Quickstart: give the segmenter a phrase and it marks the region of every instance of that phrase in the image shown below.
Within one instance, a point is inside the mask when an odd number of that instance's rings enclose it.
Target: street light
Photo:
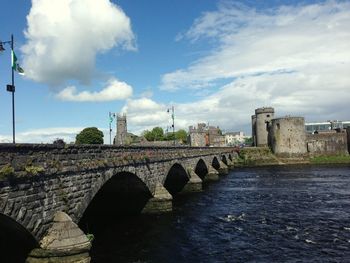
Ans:
[[[111,136],[112,130],[111,125],[113,121],[113,120],[116,116],[116,114],[111,112],[109,112],[109,134],[110,146],[112,143]]]
[[[173,134],[173,138],[174,142],[173,140],[174,147],[176,146],[175,131],[174,118],[175,120],[174,110],[174,106],[172,106],[171,110],[172,112],[172,116],[171,114],[172,120],[172,124]],[[168,114],[170,111],[169,107],[167,110]]]
[[[5,41],[1,42],[0,40],[0,52],[1,52],[5,51],[4,44],[10,44],[11,46],[12,53],[11,54],[12,61],[11,65],[12,65],[11,69],[11,73],[12,79],[11,85],[7,85],[7,91],[12,93],[12,117],[13,135],[13,142],[15,145],[15,102],[14,95],[15,91],[14,78],[14,55],[13,51],[14,47],[14,41],[13,34],[11,34],[11,40],[9,41]]]

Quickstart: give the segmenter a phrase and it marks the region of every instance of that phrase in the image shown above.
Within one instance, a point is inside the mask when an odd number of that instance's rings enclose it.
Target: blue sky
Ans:
[[[96,126],[106,133],[104,142],[108,143],[108,112],[125,112],[128,117],[128,131],[138,134],[155,126],[168,127],[172,121],[166,109],[175,105],[175,128],[186,128],[201,121],[220,126],[225,131],[244,131],[250,134],[250,119],[256,107],[273,106],[277,116],[291,115],[305,117],[307,121],[322,121],[330,119],[350,120],[348,105],[350,94],[350,1],[268,1],[160,0],[137,1],[77,0],[3,0],[0,12],[0,41],[8,41],[12,32],[15,37],[15,51],[26,74],[24,78],[16,73],[16,142],[51,142],[56,138],[63,138],[68,142],[73,141],[77,132],[86,127]],[[11,81],[9,45],[5,45],[6,51],[0,54],[0,129],[0,142],[12,142],[11,94],[4,89]]]

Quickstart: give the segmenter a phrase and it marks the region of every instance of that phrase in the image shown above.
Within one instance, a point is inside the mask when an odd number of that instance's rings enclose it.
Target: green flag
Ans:
[[[24,75],[24,71],[19,65],[17,62],[17,58],[13,50],[11,50],[11,66],[13,70],[17,71],[20,75]]]

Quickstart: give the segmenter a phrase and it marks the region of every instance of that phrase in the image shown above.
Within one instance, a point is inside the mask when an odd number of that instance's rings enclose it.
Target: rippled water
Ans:
[[[325,166],[318,167],[308,166],[288,166],[284,167],[250,168],[235,169],[217,182],[206,186],[204,192],[177,198],[173,214],[152,217],[140,216],[121,219],[95,235],[92,253],[93,262],[238,262],[350,262],[350,166],[339,166],[335,167]]]

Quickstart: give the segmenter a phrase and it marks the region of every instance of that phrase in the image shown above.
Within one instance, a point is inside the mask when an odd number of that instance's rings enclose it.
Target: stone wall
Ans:
[[[307,149],[310,155],[310,156],[329,155],[348,155],[348,146],[347,133],[337,133],[336,132],[332,133],[309,134],[307,134]]]
[[[347,127],[346,131],[347,133],[347,143],[348,151],[350,154],[350,127]]]

